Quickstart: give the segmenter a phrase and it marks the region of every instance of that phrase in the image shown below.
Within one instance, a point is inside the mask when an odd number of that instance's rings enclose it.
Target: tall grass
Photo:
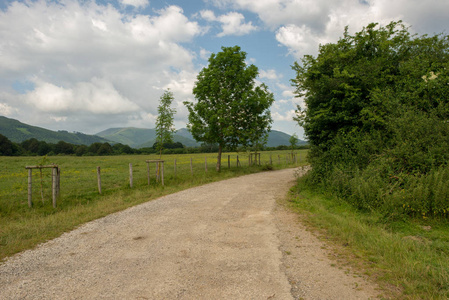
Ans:
[[[319,190],[312,190],[301,180],[299,184],[292,192],[292,205],[301,212],[308,223],[317,228],[336,243],[346,247],[339,247],[340,251],[347,255],[347,260],[355,267],[363,270],[368,274],[377,279],[379,283],[393,299],[449,299],[449,223],[444,220],[390,220],[386,221],[382,214],[374,212],[363,212],[333,195],[323,193]]]
[[[46,163],[42,157],[0,157],[0,195],[0,260],[17,252],[30,248],[46,240],[53,238],[86,222],[146,201],[187,188],[215,181],[260,171],[269,163],[271,154],[274,168],[293,167],[286,159],[288,151],[261,152],[261,167],[248,165],[248,153],[223,153],[222,172],[215,172],[216,154],[164,155],[165,165],[165,187],[155,181],[156,170],[154,164],[150,164],[150,187],[147,182],[147,166],[145,161],[160,158],[155,155],[105,156],[91,157],[59,156],[48,157]],[[41,176],[38,170],[33,170],[33,207],[29,209],[27,199],[27,174],[26,166],[43,164],[58,164],[61,169],[61,195],[56,208],[52,208],[51,175],[50,169],[44,169],[42,173],[42,189],[44,196],[44,202],[41,197]],[[97,166],[101,166],[102,194],[97,193]],[[299,164],[305,164],[306,150],[297,151]],[[129,184],[129,163],[133,164],[133,189]],[[231,158],[231,168],[228,169],[227,160],[229,154]],[[190,162],[191,157],[193,164],[193,176],[191,175]],[[207,158],[208,167],[205,173],[205,158]],[[236,166],[238,154],[241,167]],[[176,174],[174,166],[175,158],[177,163]],[[279,164],[278,155],[282,157]]]

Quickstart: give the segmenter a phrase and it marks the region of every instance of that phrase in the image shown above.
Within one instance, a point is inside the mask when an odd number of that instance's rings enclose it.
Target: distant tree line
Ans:
[[[13,142],[0,133],[0,156],[28,156],[61,155],[86,156],[120,155],[133,154],[148,154],[159,153],[157,142],[151,147],[136,149],[120,143],[114,144],[96,142],[90,145],[77,145],[61,141],[55,144],[42,141],[32,138],[19,143]],[[181,142],[174,142],[172,143],[164,143],[162,153],[167,154],[209,153],[217,152],[218,148],[218,144],[209,144],[205,143],[198,147],[185,147]],[[265,147],[264,150],[284,150],[291,149],[291,146],[282,145],[275,147]],[[295,146],[295,149],[304,149],[308,147],[307,145]],[[252,149],[241,148],[237,151],[244,151]],[[223,149],[226,151],[230,151],[230,149]]]

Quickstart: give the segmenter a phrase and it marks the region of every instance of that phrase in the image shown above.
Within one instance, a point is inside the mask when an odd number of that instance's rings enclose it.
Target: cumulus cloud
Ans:
[[[199,15],[205,20],[211,22],[220,22],[221,24],[222,32],[216,36],[221,37],[231,35],[235,35],[240,36],[248,34],[253,31],[257,30],[257,26],[255,26],[250,22],[245,23],[245,17],[241,13],[235,12],[230,12],[227,14],[219,16],[215,16],[214,12],[210,10],[202,10]]]
[[[316,54],[320,43],[336,42],[343,32],[345,26],[349,26],[350,32],[354,33],[370,23],[375,22],[385,25],[392,21],[403,20],[405,24],[413,25],[412,30],[418,33],[439,33],[445,31],[449,26],[449,19],[447,15],[449,8],[449,1],[443,0],[432,0],[428,1],[414,0],[399,0],[395,1],[383,0],[369,0],[365,1],[355,0],[341,0],[337,1],[321,0],[262,0],[258,1],[246,0],[209,0],[218,7],[249,11],[258,15],[261,21],[272,30],[276,32],[276,37],[279,43],[287,48],[290,54],[299,59],[305,54]]]
[[[277,73],[274,69],[269,69],[271,70],[262,70],[259,72],[259,76],[262,80],[264,78],[272,80],[276,80],[281,78],[283,76],[278,74]]]
[[[115,114],[135,111],[139,109],[137,105],[121,95],[110,82],[104,79],[94,78],[89,82],[79,82],[72,88],[63,88],[50,83],[38,81],[36,83],[36,88],[32,91],[26,94],[27,102],[42,111],[63,113],[76,111],[89,112],[96,114]]]
[[[102,5],[92,1],[81,1],[69,0],[54,2],[42,1],[13,2],[5,9],[0,11],[0,89],[7,90],[14,86],[14,82],[21,82],[33,78],[35,85],[31,90],[10,92],[10,97],[1,100],[4,104],[1,109],[3,113],[11,110],[7,107],[19,108],[26,118],[33,119],[33,113],[26,108],[29,104],[41,111],[43,116],[47,111],[45,120],[53,118],[62,122],[81,122],[76,126],[78,130],[91,132],[96,129],[82,128],[89,122],[96,123],[104,129],[111,123],[124,126],[137,119],[156,114],[161,88],[173,83],[173,77],[182,71],[195,73],[193,61],[196,55],[181,44],[192,41],[194,37],[204,34],[204,29],[197,23],[188,19],[181,8],[177,6],[169,6],[150,15],[128,14],[110,5]],[[143,5],[149,1],[127,1],[122,3],[136,6]],[[44,125],[44,119],[35,121],[34,125]],[[144,114],[136,113],[137,109],[142,109]],[[114,120],[106,116],[114,113]]]
[[[210,57],[212,53],[213,52],[207,51],[208,50],[202,48],[200,51],[200,55],[201,59],[206,60],[208,60]]]
[[[282,113],[277,111],[273,112],[272,113],[272,117],[274,121],[292,121],[294,116],[296,116],[294,110],[283,111]]]
[[[144,8],[149,5],[149,1],[147,0],[119,0],[119,2],[123,5],[127,5],[132,6],[138,8]]]
[[[13,109],[12,108],[12,107],[5,103],[0,103],[0,115],[7,116],[11,115]]]

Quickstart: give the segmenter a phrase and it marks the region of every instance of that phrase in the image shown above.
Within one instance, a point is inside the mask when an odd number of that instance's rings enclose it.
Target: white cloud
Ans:
[[[149,5],[149,1],[147,0],[119,0],[119,2],[123,5],[127,5],[132,6],[138,8],[144,8]]]
[[[271,113],[274,121],[292,121],[294,116],[296,116],[295,111],[293,110],[287,110],[289,111],[280,112],[276,111]]]
[[[12,111],[13,111],[12,107],[5,103],[0,103],[0,115],[7,116],[11,115]]]
[[[250,22],[245,23],[245,17],[241,13],[235,12],[230,12],[227,14],[219,16],[215,16],[214,12],[210,10],[203,10],[200,12],[200,16],[207,21],[212,22],[220,22],[223,31],[216,36],[221,37],[231,35],[235,35],[240,36],[248,34],[258,29],[257,27]]]
[[[262,80],[262,78],[266,78],[272,80],[276,80],[281,78],[283,76],[278,74],[277,74],[275,70],[273,69],[272,69],[265,71],[266,70],[262,70],[259,72],[259,76]]]
[[[36,88],[25,95],[27,102],[42,111],[64,113],[78,111],[85,112],[89,112],[97,114],[115,114],[136,111],[139,107],[124,97],[115,89],[111,83],[104,79],[93,78],[90,82],[78,82],[74,88],[63,88],[47,82],[42,82],[38,80],[35,82]]]
[[[318,36],[314,35],[308,27],[304,25],[300,27],[293,25],[288,25],[280,28],[276,33],[276,38],[279,43],[285,46],[289,49],[289,53],[299,59],[301,57],[306,54],[310,54],[316,52],[321,41]]]
[[[276,31],[276,37],[280,44],[288,48],[290,54],[298,58],[306,54],[316,55],[320,43],[336,42],[343,32],[344,28],[348,26],[351,33],[359,31],[365,26],[372,22],[377,22],[384,26],[392,21],[403,20],[405,24],[413,25],[411,30],[420,33],[439,33],[445,31],[449,26],[449,20],[447,16],[449,12],[449,0],[431,0],[427,1],[415,0],[369,0],[365,1],[355,0],[340,0],[336,1],[322,0],[261,0],[257,1],[249,0],[209,0],[222,9],[229,8],[237,10],[246,10],[258,15],[261,21],[265,23],[271,30]]]
[[[144,115],[156,114],[161,89],[171,83],[180,72],[195,73],[193,62],[195,54],[183,47],[181,43],[192,41],[195,37],[204,33],[204,28],[187,18],[180,7],[169,6],[150,15],[128,14],[110,5],[104,6],[92,1],[81,1],[69,0],[54,2],[39,0],[40,1],[13,2],[5,9],[0,11],[0,89],[4,91],[9,90],[9,97],[0,99],[5,105],[1,109],[6,113],[9,106],[21,111],[21,119],[34,121],[33,125],[42,126],[57,120],[85,132],[92,132],[112,126],[125,126],[139,118],[143,123],[152,121]],[[20,95],[25,91],[12,91],[13,83],[29,80],[34,77],[35,87],[24,95]],[[39,118],[29,107],[37,108],[40,112]],[[137,113],[136,109],[142,109],[142,113]],[[114,114],[114,118],[110,118],[107,114]],[[180,93],[184,98],[186,93]]]
[[[210,57],[212,52],[206,50],[202,48],[201,47],[200,54],[201,59],[206,60],[208,60]]]

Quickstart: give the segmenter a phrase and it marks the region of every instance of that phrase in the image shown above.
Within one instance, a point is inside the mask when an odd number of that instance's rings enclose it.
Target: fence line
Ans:
[[[55,165],[50,165],[48,166],[27,166],[28,174],[28,204],[31,208],[33,204],[32,199],[32,169],[38,169],[41,171],[46,168],[52,168],[52,192],[53,206],[56,207],[56,200],[60,195],[60,185],[61,171],[59,167]],[[159,160],[146,160],[146,168],[147,184],[150,185],[151,181],[150,163],[155,163],[155,181],[156,183],[160,182],[163,187],[165,183],[164,173],[165,167],[163,160],[157,159]],[[187,165],[189,162],[179,164],[178,160],[176,157],[173,162],[173,172],[170,178],[177,177],[180,173],[185,175],[188,171],[188,167],[183,169],[182,165]],[[261,153],[248,153],[248,167],[256,165],[260,166],[262,162],[261,157]],[[97,165],[97,183],[98,193],[102,194],[104,187],[104,177],[102,180],[101,167]],[[289,153],[285,155],[285,164],[298,164],[298,157],[296,153]],[[233,160],[231,155],[227,154],[228,162],[227,160],[228,169],[231,169],[232,160],[236,161],[236,168],[242,167],[240,158],[237,154]],[[135,184],[135,179],[133,171],[133,164],[129,162],[129,184],[130,188],[133,188]],[[198,159],[195,164],[193,157],[190,157],[190,176],[194,177],[194,168],[198,168]],[[273,155],[271,152],[268,159],[265,155],[265,163],[273,164]],[[204,172],[208,173],[208,166],[207,155],[204,158]],[[281,165],[281,155],[278,155],[278,164]],[[137,162],[135,171],[139,173],[139,165]],[[43,192],[41,192],[42,196],[43,198]]]

